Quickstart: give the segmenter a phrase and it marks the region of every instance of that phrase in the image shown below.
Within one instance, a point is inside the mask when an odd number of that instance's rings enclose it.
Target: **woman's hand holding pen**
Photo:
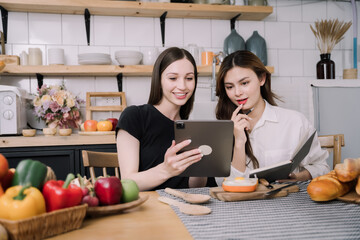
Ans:
[[[235,141],[236,143],[239,139],[244,145],[247,140],[245,133],[245,130],[249,130],[251,127],[250,121],[251,119],[247,114],[251,113],[249,112],[245,114],[240,113],[241,109],[242,109],[243,105],[239,105],[235,110],[232,115],[231,119],[234,123],[234,131]]]
[[[191,143],[191,140],[186,140],[181,142],[177,144],[176,145],[174,139],[171,146],[167,149],[167,150],[164,157],[164,163],[165,170],[170,175],[169,177],[177,176],[181,173],[188,167],[194,163],[200,161],[203,155],[199,149],[198,148],[183,152],[179,154],[177,154],[181,149],[187,146]]]

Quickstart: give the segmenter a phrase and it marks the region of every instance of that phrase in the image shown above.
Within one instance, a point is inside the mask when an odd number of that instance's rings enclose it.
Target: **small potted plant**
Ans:
[[[80,104],[84,103],[84,100],[82,100],[78,97],[73,95],[71,92],[67,91],[64,85],[59,85],[47,86],[45,83],[42,87],[37,89],[37,94],[33,100],[32,105],[33,110],[36,118],[44,120],[49,129],[43,129],[45,135],[53,135],[56,133],[56,129],[59,128],[59,135],[70,135],[72,131],[70,130],[73,128],[79,128],[81,121]],[[63,129],[71,129],[69,130],[61,130]]]

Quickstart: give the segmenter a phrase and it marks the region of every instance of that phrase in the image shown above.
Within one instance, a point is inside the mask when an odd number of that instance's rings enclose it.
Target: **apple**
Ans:
[[[112,127],[113,125],[112,131],[115,131],[118,121],[118,119],[116,118],[108,118],[107,120],[112,122]]]
[[[84,127],[85,131],[97,131],[97,123],[99,123],[95,120],[86,120],[84,123]]]
[[[123,179],[121,180],[122,188],[122,195],[121,202],[124,203],[130,202],[138,199],[139,197],[139,188],[137,184],[134,180],[128,179]]]
[[[122,184],[119,178],[113,176],[111,177],[102,177],[97,179],[94,185],[94,191],[101,205],[110,205],[119,204],[122,196]]]

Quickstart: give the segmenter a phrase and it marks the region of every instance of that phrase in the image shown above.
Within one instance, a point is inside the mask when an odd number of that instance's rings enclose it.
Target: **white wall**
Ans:
[[[308,94],[305,83],[309,80],[316,78],[316,64],[319,60],[319,54],[313,34],[308,26],[317,20],[335,18],[346,21],[352,21],[352,11],[350,1],[275,0],[269,0],[269,5],[274,7],[273,13],[262,21],[236,21],[236,30],[246,41],[255,29],[266,39],[268,50],[268,66],[274,66],[275,70],[272,79],[272,86],[276,93],[281,96],[284,102],[279,105],[303,112],[306,116],[310,115],[308,104]],[[87,47],[84,19],[83,15],[48,14],[9,12],[8,39],[6,50],[8,55],[19,55],[23,49],[27,51],[29,47],[40,47],[43,53],[43,63],[47,65],[47,58],[46,53],[49,48],[60,47],[65,49],[66,65],[77,65],[77,54],[88,52],[99,52],[111,54],[115,65],[114,52],[120,49],[131,49],[142,50],[146,47],[156,46],[161,48],[160,22],[158,18],[99,16],[91,16],[91,44]],[[175,46],[184,47],[192,43],[210,50],[217,52],[222,50],[224,40],[230,32],[230,20],[190,19],[175,19],[167,18],[166,23],[165,47]],[[52,78],[45,77],[44,83],[51,84],[64,82],[69,90],[85,99],[86,92],[101,91],[117,91],[116,77],[58,77]],[[123,90],[127,93],[127,105],[147,103],[150,86],[150,77],[124,77]],[[351,26],[344,38],[333,50],[331,58],[336,62],[336,77],[341,80],[343,68],[352,68],[353,30]],[[210,77],[200,77],[199,82],[199,87],[197,91],[196,102],[192,118],[214,118],[213,110],[216,103],[210,101]],[[20,77],[9,77],[1,76],[0,84],[18,86],[35,94],[37,83],[36,78]],[[97,119],[108,117],[108,114],[98,114],[93,117]],[[106,104],[105,99],[101,99],[95,104],[100,105]],[[360,2],[356,1],[358,12],[360,12]],[[358,32],[360,32],[360,25],[358,20]],[[81,110],[85,114],[85,105]],[[114,112],[114,117],[119,116]]]

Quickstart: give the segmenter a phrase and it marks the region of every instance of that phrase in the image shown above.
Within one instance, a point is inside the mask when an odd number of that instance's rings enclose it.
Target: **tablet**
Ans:
[[[232,120],[179,120],[174,122],[175,142],[177,143],[189,139],[193,140],[190,145],[182,149],[179,153],[196,148],[200,148],[204,155],[200,161],[191,165],[181,174],[178,176],[184,176],[188,177],[192,176],[201,177],[226,177],[230,175],[231,164],[233,148],[233,130],[234,126]]]

